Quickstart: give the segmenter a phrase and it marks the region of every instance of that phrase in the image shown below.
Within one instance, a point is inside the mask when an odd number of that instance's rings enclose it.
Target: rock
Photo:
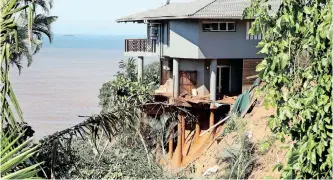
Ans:
[[[219,167],[217,166],[213,166],[215,167],[208,168],[203,175],[203,176],[207,176],[213,173],[216,173],[218,171]]]

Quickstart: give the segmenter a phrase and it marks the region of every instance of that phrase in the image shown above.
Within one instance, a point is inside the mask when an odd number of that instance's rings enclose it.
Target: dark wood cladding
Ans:
[[[242,77],[243,83],[243,91],[247,89],[247,88],[251,86],[256,79],[256,78],[251,79],[247,79],[247,77],[251,76],[256,75],[259,73],[254,70],[256,70],[256,66],[263,60],[261,59],[244,59],[243,62],[243,79]]]
[[[125,52],[148,52],[155,53],[156,51],[156,44],[155,40],[145,39],[125,39]]]

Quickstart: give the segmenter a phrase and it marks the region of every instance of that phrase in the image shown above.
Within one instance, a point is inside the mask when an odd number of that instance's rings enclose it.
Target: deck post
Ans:
[[[182,122],[181,120],[182,124],[182,135],[181,133],[182,137],[182,150],[184,148],[185,142],[185,121],[184,116],[185,115],[181,114]]]
[[[138,80],[141,84],[143,80],[143,75],[144,71],[143,73],[144,69],[143,71],[144,65],[144,58],[143,56],[139,56],[138,59]]]
[[[180,114],[178,116],[178,133],[177,142],[177,146],[176,151],[177,149],[176,156],[176,167],[181,167],[182,157],[182,118]]]
[[[197,111],[197,117],[198,121],[196,122],[195,131],[195,138],[193,139],[198,140],[199,138],[201,129],[200,128],[200,120],[201,116],[200,115],[200,111]]]
[[[215,100],[216,102],[216,83],[217,79],[216,81],[217,75],[217,61],[218,60],[214,59],[212,61],[211,59],[210,68],[210,100],[214,102]]]
[[[171,161],[173,154],[173,140],[174,130],[172,129],[170,130],[169,143],[169,153],[168,151],[169,158]]]
[[[173,94],[174,98],[177,98],[179,95],[179,59],[174,58],[173,61]]]
[[[214,126],[215,116],[216,107],[213,102],[212,104],[211,102],[210,109],[210,117],[209,128],[212,128]],[[215,134],[215,128],[211,130],[211,137],[213,138]]]

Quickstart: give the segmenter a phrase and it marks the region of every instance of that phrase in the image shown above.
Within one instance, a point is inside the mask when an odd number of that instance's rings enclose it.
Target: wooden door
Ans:
[[[179,71],[179,75],[180,79],[179,83],[180,85],[180,94],[186,93],[191,94],[193,89],[196,89],[197,81],[197,71]]]

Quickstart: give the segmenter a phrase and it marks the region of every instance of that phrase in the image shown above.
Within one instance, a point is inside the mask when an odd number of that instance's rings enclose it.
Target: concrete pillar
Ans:
[[[139,56],[138,59],[138,81],[141,82],[143,81],[143,75],[144,71],[143,73],[144,69],[143,71],[144,65],[144,57],[143,56]]]
[[[172,129],[170,130],[169,143],[169,153],[168,151],[169,158],[171,161],[173,154],[173,140],[174,130]]]
[[[174,98],[177,98],[179,95],[179,60],[175,58],[173,60],[173,94]]]
[[[216,90],[217,68],[217,61],[218,60],[215,59],[211,60],[210,69],[210,100],[212,101],[216,101]]]
[[[176,151],[177,149],[176,156],[176,167],[181,167],[182,157],[182,119],[181,115],[178,115],[178,133],[177,142],[177,146]]]

